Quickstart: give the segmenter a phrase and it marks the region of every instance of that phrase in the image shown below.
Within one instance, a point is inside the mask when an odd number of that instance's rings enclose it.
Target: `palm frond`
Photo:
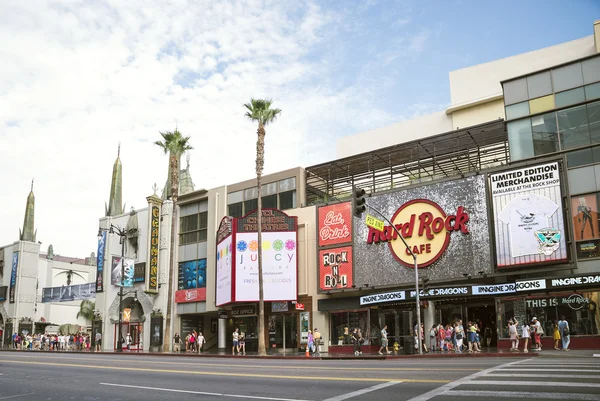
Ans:
[[[269,124],[274,121],[281,112],[281,109],[270,109],[273,103],[273,99],[257,99],[251,98],[250,102],[243,105],[248,111],[244,116],[250,119],[257,122],[265,126]]]

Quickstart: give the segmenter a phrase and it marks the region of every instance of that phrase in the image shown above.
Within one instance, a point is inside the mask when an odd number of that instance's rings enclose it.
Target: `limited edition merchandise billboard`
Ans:
[[[496,261],[498,268],[503,268],[540,263],[563,261],[568,259],[562,201],[560,166],[557,161],[503,172],[490,175],[491,194],[492,198],[496,253]]]

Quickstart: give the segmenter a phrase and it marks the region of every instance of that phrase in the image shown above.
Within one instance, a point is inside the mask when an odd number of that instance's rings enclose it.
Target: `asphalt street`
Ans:
[[[397,400],[401,401],[508,400],[542,399],[555,400],[600,400],[600,358],[455,358],[368,360],[313,360],[175,357],[170,356],[8,352],[0,352],[0,400],[82,400],[89,401],[112,400],[224,400],[228,399],[286,401]]]

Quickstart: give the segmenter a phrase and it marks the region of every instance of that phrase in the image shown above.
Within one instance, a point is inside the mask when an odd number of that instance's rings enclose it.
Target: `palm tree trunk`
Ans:
[[[170,154],[171,186],[171,198],[173,206],[171,228],[170,255],[168,277],[168,293],[166,317],[166,323],[164,343],[164,350],[168,352],[170,351],[171,343],[171,332],[172,310],[173,288],[173,280],[176,246],[175,247],[177,215],[176,212],[176,205],[178,193],[178,183],[179,163],[178,156],[174,154]]]
[[[258,196],[257,223],[258,257],[258,271],[259,293],[259,311],[258,334],[258,355],[262,356],[266,355],[265,332],[264,300],[263,285],[262,245],[262,192],[261,187],[262,175],[264,164],[264,144],[265,132],[263,124],[259,123],[257,134],[258,138],[257,143],[256,172],[257,176],[257,192]]]

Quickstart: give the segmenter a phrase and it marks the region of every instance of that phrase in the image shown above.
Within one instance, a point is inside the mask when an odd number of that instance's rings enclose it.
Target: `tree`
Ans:
[[[179,168],[181,155],[186,151],[193,149],[189,144],[190,136],[184,137],[176,128],[175,131],[159,132],[164,141],[156,141],[155,144],[161,148],[165,154],[169,154],[169,176],[171,187],[171,198],[173,205],[171,228],[170,255],[168,278],[168,293],[166,317],[165,342],[165,350],[169,352],[170,348],[172,309],[173,287],[173,279],[176,248],[175,247],[176,225],[176,205],[179,187]]]
[[[271,109],[272,100],[260,99],[251,99],[250,103],[244,104],[244,106],[247,110],[245,116],[251,120],[258,123],[256,153],[256,169],[258,196],[257,220],[258,249],[258,267],[259,289],[259,311],[258,334],[258,354],[262,356],[266,355],[265,336],[264,305],[263,282],[262,257],[262,212],[261,183],[264,164],[264,143],[266,132],[264,127],[274,121],[281,112],[281,109]]]
[[[83,317],[87,320],[91,321],[94,319],[95,315],[95,302],[93,301],[87,300],[83,300],[80,305],[80,309],[76,317],[77,318]]]

